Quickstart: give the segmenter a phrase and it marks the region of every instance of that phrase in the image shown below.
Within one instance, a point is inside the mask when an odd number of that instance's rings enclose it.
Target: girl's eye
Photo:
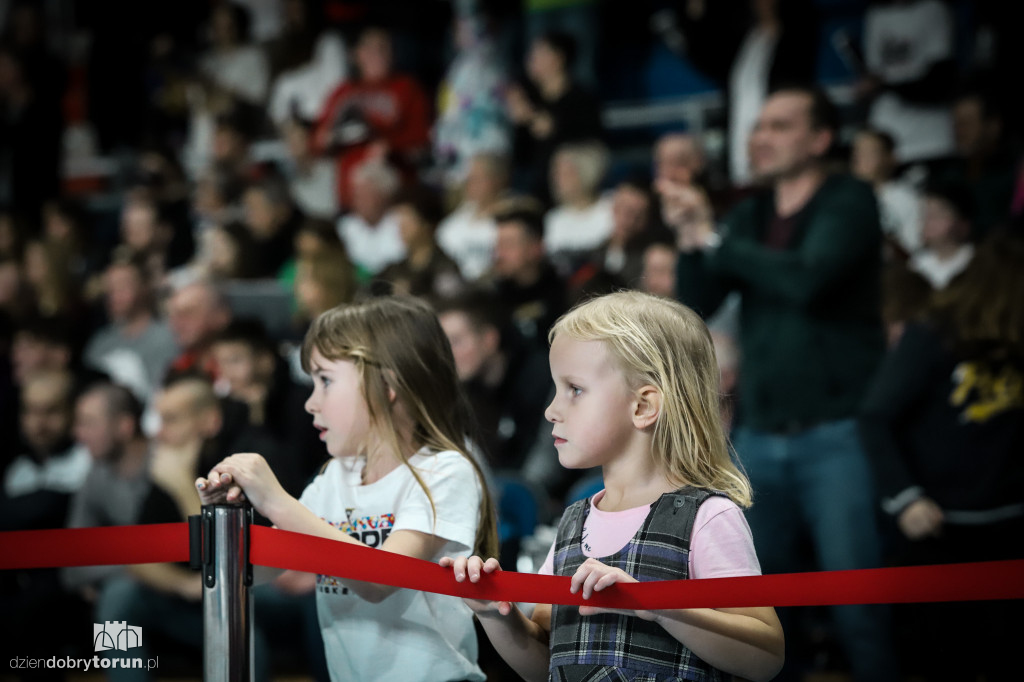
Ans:
[[[330,382],[330,379],[320,374],[320,378],[321,384],[326,389]]]
[[[576,386],[570,386],[570,392],[572,396],[572,397],[576,397],[580,395],[582,393],[582,389]]]

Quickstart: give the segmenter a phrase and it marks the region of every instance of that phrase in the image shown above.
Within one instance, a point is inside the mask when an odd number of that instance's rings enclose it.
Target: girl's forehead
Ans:
[[[603,373],[610,369],[617,369],[607,345],[604,341],[596,340],[580,340],[558,334],[552,342],[550,352],[550,363],[553,371],[568,373],[579,373],[586,372]]]

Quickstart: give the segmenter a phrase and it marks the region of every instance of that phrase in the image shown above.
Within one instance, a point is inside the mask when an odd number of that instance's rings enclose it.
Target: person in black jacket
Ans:
[[[908,325],[897,346],[886,356],[865,399],[861,429],[872,460],[884,511],[892,517],[902,536],[900,563],[927,564],[1024,558],[1024,378],[1024,316],[1019,302],[1024,299],[1024,238],[996,233],[981,246],[963,274],[935,297],[923,322]],[[983,673],[987,679],[1010,679],[1010,671],[1019,672],[1015,651],[1024,634],[1012,602],[981,602],[973,604],[905,607],[902,612],[906,672],[932,679],[972,679]],[[937,660],[932,652],[955,649],[959,654]]]

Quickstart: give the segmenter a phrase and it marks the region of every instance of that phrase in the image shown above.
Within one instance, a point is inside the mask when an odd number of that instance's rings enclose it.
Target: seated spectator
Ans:
[[[64,371],[71,367],[74,356],[74,352],[68,328],[62,319],[32,315],[21,322],[14,332],[10,355],[13,382],[16,387],[23,386],[30,377],[41,371]]]
[[[387,266],[370,284],[371,292],[378,295],[400,294],[424,297],[451,297],[458,293],[464,285],[458,266],[438,245],[435,239],[435,232],[442,213],[440,200],[435,191],[421,185],[401,190],[394,199],[392,210],[398,221],[401,238],[407,255],[405,259]]]
[[[337,216],[339,209],[336,186],[335,168],[333,162],[314,155],[311,144],[312,124],[305,120],[293,116],[281,123],[280,127],[288,155],[288,162],[285,167],[291,199],[303,214],[309,217],[326,220],[332,220]]]
[[[852,148],[851,171],[853,175],[873,185],[878,200],[881,224],[888,243],[897,249],[903,260],[916,252],[921,247],[922,198],[915,186],[894,177],[897,164],[895,154],[895,141],[888,133],[868,128],[860,131],[854,139]]]
[[[62,316],[79,323],[85,320],[85,311],[78,284],[72,277],[66,254],[51,243],[42,239],[32,239],[25,244],[24,253],[24,277],[37,312],[46,317]],[[82,328],[78,326],[71,331],[80,334]]]
[[[1024,418],[1024,334],[1020,303],[1024,296],[1024,243],[1019,237],[996,233],[983,243],[961,276],[935,295],[923,323],[911,324],[880,366],[863,405],[862,434],[872,461],[882,504],[903,537],[898,560],[907,564],[939,564],[1024,558]],[[1013,601],[981,602],[906,606],[898,610],[904,673],[925,680],[972,679],[1010,679],[1019,668],[1015,650],[1024,635]],[[933,652],[957,647],[958,656],[938,659]],[[997,628],[977,628],[978,623],[998,624]]]
[[[150,447],[141,430],[142,405],[127,388],[108,382],[99,382],[89,386],[76,400],[73,432],[77,443],[87,449],[93,461],[83,484],[72,498],[66,527],[75,528],[130,525],[135,523],[150,485],[147,470]],[[120,566],[86,566],[61,569],[61,577],[64,588],[78,593],[89,602],[94,602],[105,580],[122,572]]]
[[[552,193],[556,205],[545,215],[545,247],[550,257],[561,266],[568,266],[563,272],[571,272],[582,253],[596,248],[612,234],[612,203],[610,198],[600,196],[600,187],[609,163],[607,148],[598,143],[581,143],[561,146],[553,158],[550,173]]]
[[[254,242],[253,262],[253,275],[257,278],[275,278],[292,254],[294,232],[302,218],[294,209],[284,184],[275,178],[269,177],[257,182],[251,183],[242,196],[244,226],[249,230]]]
[[[83,364],[105,373],[118,383],[129,388],[139,400],[147,401],[162,383],[165,372],[178,353],[178,347],[168,325],[156,317],[153,287],[142,261],[122,251],[115,252],[114,258],[103,274],[104,301],[109,324],[99,329],[90,337],[83,354]]]
[[[198,278],[205,278],[215,282],[263,278],[267,276],[260,270],[260,264],[257,256],[259,248],[251,230],[243,222],[232,222],[213,227],[204,233],[203,246],[201,253],[202,260],[193,264],[192,275]]]
[[[295,233],[293,241],[293,256],[278,273],[278,281],[287,289],[293,289],[298,262],[303,259],[312,258],[327,252],[339,252],[347,258],[344,246],[341,242],[334,224],[330,221],[312,218],[303,221]],[[354,270],[349,262],[346,268],[354,279]]]
[[[966,268],[974,253],[974,247],[971,241],[974,210],[973,200],[969,191],[964,185],[953,183],[934,183],[924,190],[924,211],[922,231],[922,247],[909,261],[909,268],[926,278],[934,289],[944,289],[952,279]]]
[[[327,99],[348,77],[348,59],[343,41],[337,33],[325,29],[325,18],[319,15],[320,3],[309,0],[284,0],[283,5],[284,28],[281,35],[271,43],[268,50],[274,79],[267,111],[272,121],[279,126],[293,116],[298,116],[306,120],[313,120],[320,114]]]
[[[139,259],[144,263],[149,281],[155,284],[162,282],[168,267],[168,250],[173,237],[173,228],[160,213],[159,208],[149,191],[142,188],[136,188],[128,192],[120,217],[120,234],[121,242],[130,253],[130,257]]]
[[[955,100],[953,107],[953,128],[956,156],[950,166],[938,174],[944,179],[965,183],[972,193],[976,209],[974,224],[975,240],[980,240],[993,229],[1007,223],[1011,205],[1016,167],[1013,148],[1004,132],[1004,111],[993,94],[975,89],[966,91]]]
[[[73,282],[79,286],[87,284],[87,280],[96,268],[96,254],[91,252],[91,245],[87,243],[87,234],[86,219],[83,208],[77,203],[70,200],[50,200],[43,206],[43,237],[48,246],[56,251],[58,260],[66,265]]]
[[[526,67],[530,83],[525,86],[512,86],[507,93],[506,106],[509,118],[514,125],[513,164],[514,169],[513,184],[519,190],[547,199],[549,195],[548,175],[555,151],[564,144],[602,138],[599,104],[595,97],[572,80],[571,74],[576,54],[576,41],[571,35],[558,31],[549,31],[536,38],[529,48]]]
[[[691,134],[679,132],[671,132],[663,135],[656,141],[654,155],[654,168],[656,180],[666,179],[680,185],[706,185],[707,165],[706,153],[697,139]]]
[[[300,339],[309,324],[322,313],[338,305],[352,301],[356,293],[356,284],[355,269],[342,250],[335,249],[305,256],[298,261],[296,267],[294,287],[298,321],[297,329]]]
[[[496,232],[492,209],[508,189],[509,171],[506,158],[492,153],[478,153],[467,162],[462,200],[456,209],[441,221],[437,230],[437,240],[442,249],[458,263],[461,272],[468,281],[475,281],[482,277],[491,266]]]
[[[539,204],[532,200],[511,200],[496,210],[497,235],[492,272],[496,296],[510,308],[513,323],[528,341],[546,349],[548,331],[559,316],[567,310],[566,285],[546,256],[544,245],[544,224]]]
[[[238,206],[245,184],[229,171],[210,166],[197,176],[191,202],[192,230],[201,243],[202,236],[210,229],[239,219],[242,213]]]
[[[216,364],[208,346],[213,338],[229,324],[232,314],[226,300],[212,283],[201,280],[184,285],[173,292],[167,300],[167,313],[168,323],[180,352],[167,371],[169,375],[197,372],[213,376],[217,374]]]
[[[352,262],[356,266],[359,280],[365,281],[378,273],[389,264],[403,259],[406,255],[396,215],[389,211],[391,199],[399,188],[399,177],[393,169],[377,161],[370,161],[362,165],[353,172],[351,211],[342,216],[337,223],[338,233]]]
[[[409,76],[393,73],[391,35],[384,29],[372,27],[364,30],[356,43],[354,55],[357,74],[332,93],[325,105],[314,135],[314,146],[321,154],[334,154],[337,164],[338,197],[341,205],[347,209],[353,200],[352,174],[357,167],[370,160],[388,163],[407,175],[417,165],[418,157],[426,150],[429,140],[429,104],[420,86]]]
[[[21,408],[19,416],[22,445],[20,454],[0,472],[0,531],[20,531],[62,528],[67,518],[71,498],[84,484],[90,465],[89,453],[83,448],[75,445],[70,438],[71,419],[72,377],[67,372],[43,370],[27,378],[21,389]],[[85,603],[61,587],[57,569],[0,571],[0,632],[4,646],[25,656],[51,656],[77,641],[89,623]],[[39,636],[39,629],[25,625],[40,623],[40,614],[60,614],[49,622],[45,638]],[[16,435],[9,432],[7,439],[14,440]]]
[[[443,169],[446,186],[458,185],[464,182],[473,158],[480,154],[507,154],[511,149],[511,132],[504,105],[504,93],[507,75],[486,17],[465,10],[456,18],[454,31],[456,54],[449,66],[442,82],[439,109],[434,129],[434,155],[438,166]]]
[[[656,235],[652,222],[652,198],[649,182],[637,179],[629,179],[619,183],[610,197],[612,218],[611,233],[603,243],[589,254],[589,263],[592,268],[603,275],[617,288],[637,288],[643,273],[643,258],[646,247]],[[670,240],[672,235],[665,229],[663,239]]]
[[[674,244],[656,241],[647,246],[643,253],[643,268],[639,286],[641,291],[664,297],[674,297],[676,284],[676,268],[678,256],[678,252]]]
[[[544,424],[544,411],[550,389],[550,375],[545,351],[524,340],[511,324],[500,301],[481,292],[439,302],[437,308],[439,319],[451,345],[458,377],[462,383],[479,426],[482,446],[490,464],[495,470],[518,471]]]
[[[274,438],[280,446],[289,448],[289,456],[279,463],[286,468],[277,472],[278,478],[291,494],[298,494],[326,461],[326,452],[312,421],[304,406],[309,392],[307,387],[290,380],[287,366],[259,320],[238,319],[234,321],[217,336],[212,344],[212,352],[220,372],[218,387],[223,394],[248,406],[248,425],[262,428]]]

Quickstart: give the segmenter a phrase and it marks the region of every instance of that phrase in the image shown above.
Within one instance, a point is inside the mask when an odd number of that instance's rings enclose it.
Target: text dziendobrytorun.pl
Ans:
[[[98,656],[84,658],[67,656],[63,657],[53,656],[47,658],[27,658],[17,657],[10,659],[10,669],[57,669],[80,670],[86,672],[90,670],[116,668],[133,668],[151,670],[158,668],[159,657],[151,658],[144,660],[138,657],[132,658],[109,658]]]

